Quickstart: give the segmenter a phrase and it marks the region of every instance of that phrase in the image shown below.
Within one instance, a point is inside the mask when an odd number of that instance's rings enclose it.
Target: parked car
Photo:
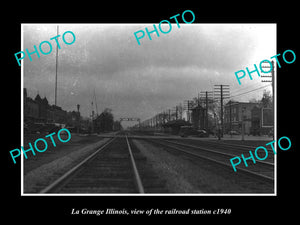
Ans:
[[[198,134],[196,135],[199,137],[209,137],[209,133],[204,130],[197,130]]]

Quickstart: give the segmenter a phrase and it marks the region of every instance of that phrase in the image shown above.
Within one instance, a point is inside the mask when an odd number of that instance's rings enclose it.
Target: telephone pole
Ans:
[[[97,103],[95,91],[95,87],[94,90],[94,96],[93,97],[95,102],[96,112],[96,117],[98,117],[98,112]]]
[[[57,80],[58,66],[58,46],[57,44],[56,51],[56,69],[55,84],[55,107],[57,104]],[[57,35],[58,37],[59,30],[59,26],[57,26]]]
[[[219,99],[220,99],[221,109],[220,115],[221,127],[219,128],[221,133],[220,134],[222,138],[223,136],[224,127],[223,120],[223,100],[227,98],[230,98],[230,89],[229,85],[214,85],[214,98]]]
[[[190,119],[191,121],[190,115],[190,111],[192,108],[192,101],[188,100],[185,100],[184,103],[184,109],[187,110],[187,122],[191,122]]]
[[[269,76],[263,75],[260,77],[265,78],[271,78],[271,80],[260,80],[263,82],[268,82],[270,83],[271,81],[272,89],[272,111],[273,121],[274,121],[275,100],[274,102],[275,97],[274,86],[275,74],[274,61],[271,61],[272,64],[271,75],[272,76],[268,75]],[[270,66],[262,66],[262,68],[269,68],[270,70],[271,66],[270,68],[271,65],[269,64]],[[275,138],[274,134],[273,136],[273,140]],[[273,125],[273,130],[274,128],[274,123]],[[260,125],[263,126],[263,124]]]
[[[272,99],[273,113],[274,111],[274,94],[275,96],[274,89],[274,82],[275,74],[274,61],[272,61],[272,64],[271,77],[270,75],[268,76],[263,75],[260,77],[265,78],[271,78],[271,80],[260,80],[263,82],[271,82],[272,88]],[[271,67],[266,66],[262,66],[262,68],[271,68]]]
[[[213,92],[211,91],[201,91],[200,93],[200,97],[201,103],[204,99],[205,103],[205,120],[204,127],[206,130],[207,131],[209,129],[208,124],[208,104],[213,102]],[[200,105],[199,102],[198,105]],[[199,99],[199,94],[198,97]]]
[[[77,116],[78,114],[77,121],[77,134],[79,134],[80,128],[80,111],[79,113],[80,106],[81,105],[77,104]]]

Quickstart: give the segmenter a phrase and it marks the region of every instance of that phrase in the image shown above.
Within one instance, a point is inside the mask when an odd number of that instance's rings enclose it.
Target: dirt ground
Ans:
[[[206,161],[193,160],[183,155],[178,155],[178,153],[171,153],[167,151],[162,147],[153,145],[145,141],[139,140],[135,140],[134,143],[153,165],[153,166],[158,172],[162,178],[166,180],[167,186],[171,193],[272,193],[272,188],[266,186],[262,183],[252,181],[247,178],[238,177],[234,178],[221,167],[216,166],[212,164],[206,163]]]
[[[71,168],[106,142],[110,138],[101,138],[96,135],[92,136],[81,136],[73,135],[70,141],[66,143],[60,143],[57,141],[57,146],[48,149],[44,152],[40,153],[39,152],[34,156],[32,155],[28,156],[28,159],[24,159],[24,176],[23,174],[24,193],[34,193],[38,192],[56,179]],[[49,146],[52,143],[48,143]]]
[[[31,151],[27,152],[27,160],[24,156],[24,174],[26,174],[30,171],[50,162],[56,159],[60,158],[77,150],[77,149],[96,142],[103,139],[95,135],[87,136],[80,136],[76,134],[71,134],[71,138],[69,142],[63,143],[59,141],[56,135],[52,136],[57,147],[54,147],[52,142],[50,138],[45,138],[45,136],[32,135],[28,137],[24,137],[24,148],[25,150],[29,149],[29,143],[31,143],[34,148],[34,143],[37,138],[42,138],[47,141],[48,147],[44,152],[39,152],[35,150],[35,156]],[[45,146],[42,141],[38,141],[38,148],[43,149]]]

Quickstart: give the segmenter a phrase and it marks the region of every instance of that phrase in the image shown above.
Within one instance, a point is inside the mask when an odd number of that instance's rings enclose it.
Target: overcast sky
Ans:
[[[95,91],[99,114],[106,108],[111,108],[116,120],[122,117],[138,117],[145,120],[164,110],[174,107],[185,100],[195,98],[199,91],[212,91],[214,84],[229,84],[232,96],[267,85],[269,83],[262,83],[260,78],[253,74],[253,81],[248,77],[241,80],[243,85],[239,85],[233,73],[248,66],[254,69],[253,65],[276,54],[276,24],[180,24],[180,29],[173,23],[171,32],[167,34],[160,33],[160,38],[153,32],[151,41],[147,36],[140,40],[141,45],[137,44],[134,34],[137,30],[153,29],[153,24],[59,24],[59,35],[71,30],[75,35],[77,40],[71,45],[67,45],[59,38],[61,49],[58,50],[58,90],[57,105],[68,111],[77,110],[75,105],[80,104],[80,111],[83,116],[89,116],[92,110],[91,103]],[[49,40],[56,35],[57,24],[23,24],[23,30],[24,50],[34,51],[33,45],[39,46],[41,41],[51,41],[53,49],[49,55],[33,56],[30,62],[27,56],[24,61],[24,86],[27,90],[29,96],[34,98],[38,92],[42,98],[46,96],[50,104],[54,104],[56,44],[54,40]],[[235,100],[246,101],[252,98],[261,98],[263,89],[234,98]],[[47,51],[46,44],[43,51]],[[68,37],[72,40],[71,35],[66,35]],[[168,30],[167,26],[162,30]]]

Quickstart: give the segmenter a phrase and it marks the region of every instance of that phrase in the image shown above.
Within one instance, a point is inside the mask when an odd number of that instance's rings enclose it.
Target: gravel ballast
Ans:
[[[90,154],[109,140],[109,138],[104,138],[97,142],[87,145],[77,145],[76,147],[71,145],[64,147],[64,153],[60,152],[61,156],[55,159],[36,168],[31,170],[24,175],[24,193],[34,193],[38,192],[47,185],[51,183],[61,175],[70,169]],[[68,152],[67,155],[65,152]]]

